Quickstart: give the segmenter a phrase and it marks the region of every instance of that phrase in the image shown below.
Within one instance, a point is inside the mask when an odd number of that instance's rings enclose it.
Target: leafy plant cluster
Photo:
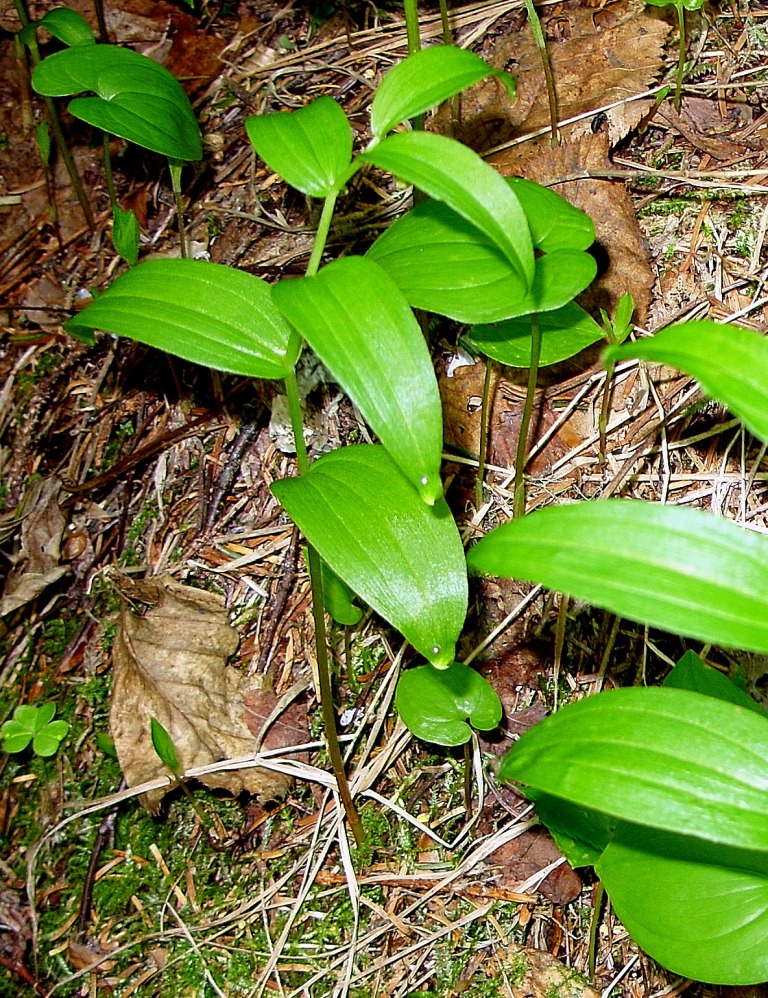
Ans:
[[[349,123],[336,101],[324,96],[296,112],[251,116],[245,125],[258,156],[297,190],[324,203],[306,276],[269,285],[256,276],[216,264],[184,259],[141,262],[121,276],[65,328],[86,340],[98,329],[125,336],[219,370],[284,382],[296,441],[299,476],[274,483],[272,490],[306,538],[315,609],[321,698],[332,761],[353,832],[361,828],[334,743],[334,708],[324,633],[324,605],[343,621],[356,616],[353,599],[365,603],[402,633],[426,663],[403,673],[397,692],[397,709],[416,736],[452,746],[500,723],[500,702],[484,678],[454,657],[468,606],[467,570],[536,582],[638,621],[701,640],[761,652],[768,652],[767,538],[704,512],[621,499],[556,506],[525,515],[526,427],[518,451],[514,517],[465,552],[458,528],[442,493],[442,408],[430,354],[413,309],[425,309],[469,325],[468,338],[490,361],[529,369],[529,408],[538,366],[565,359],[606,334],[573,300],[594,278],[592,222],[550,191],[518,178],[505,180],[471,150],[441,135],[397,128],[495,71],[469,52],[441,45],[412,55],[387,74],[372,99],[370,146],[355,156]],[[572,862],[595,865],[627,927],[652,956],[680,974],[714,982],[747,983],[768,978],[768,960],[763,943],[768,916],[768,726],[763,712],[695,657],[686,657],[664,688],[611,691],[567,707],[526,734],[505,758],[500,775],[525,785]],[[674,365],[698,379],[705,391],[729,405],[751,432],[768,441],[768,343],[754,332],[704,321],[677,325],[636,343],[623,343],[631,328],[631,302],[626,298],[609,325],[606,365],[631,357]],[[366,254],[321,263],[336,200],[358,169],[383,170],[423,191],[425,199],[382,234]],[[317,354],[360,411],[380,443],[342,447],[310,463],[305,447],[295,369],[305,343]],[[98,98],[76,98],[69,108],[103,129],[117,131],[121,107],[146,118],[155,91],[131,90],[133,55],[115,56],[127,68],[114,94],[93,71],[108,47],[88,45],[45,59],[32,82],[45,93],[97,92]],[[189,131],[190,147],[156,150],[181,159],[200,155],[186,111],[179,121],[170,113],[164,131]],[[67,85],[50,83],[53,60],[66,69]]]

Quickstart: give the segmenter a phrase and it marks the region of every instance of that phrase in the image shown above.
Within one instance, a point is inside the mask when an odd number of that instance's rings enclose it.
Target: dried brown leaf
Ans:
[[[129,787],[169,774],[155,752],[150,737],[150,718],[155,717],[170,734],[183,771],[227,759],[246,756],[255,751],[255,740],[246,723],[245,695],[259,680],[246,677],[226,662],[238,647],[238,633],[229,625],[223,597],[162,578],[135,583],[121,577],[118,587],[125,600],[117,630],[114,649],[114,681],[110,723],[120,764]],[[235,794],[244,791],[270,800],[287,793],[288,783],[257,767],[211,774],[200,778],[205,785]],[[140,799],[149,810],[155,811],[166,789],[144,794]],[[133,607],[143,603],[147,607],[141,615]]]
[[[6,580],[0,610],[0,615],[6,615],[36,598],[49,586],[62,577],[68,569],[60,564],[60,549],[65,523],[58,501],[61,488],[60,480],[56,477],[45,479],[37,479],[32,482],[23,502],[19,517],[21,521],[21,549],[13,569]]]
[[[501,868],[499,874],[493,877],[493,882],[496,887],[513,890],[560,858],[562,854],[548,833],[541,829],[532,829],[525,832],[500,847],[490,855],[488,862]],[[540,893],[555,904],[562,905],[569,903],[577,898],[582,888],[581,878],[567,863],[563,863],[547,875],[538,887]]]

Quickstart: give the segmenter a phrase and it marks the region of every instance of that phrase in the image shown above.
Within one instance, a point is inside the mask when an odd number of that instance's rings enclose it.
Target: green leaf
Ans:
[[[552,190],[524,178],[512,177],[505,179],[519,201],[526,215],[530,229],[534,247],[545,253],[552,253],[561,250],[586,250],[595,242],[594,223],[589,216]]]
[[[55,53],[38,64],[32,72],[32,85],[37,92],[51,97],[68,96],[90,90],[99,96],[76,98],[67,105],[70,113],[96,127],[158,153],[181,160],[196,161],[202,158],[200,130],[186,94],[174,76],[151,59],[132,50],[110,45],[82,45]]]
[[[605,350],[605,358],[610,361],[634,358],[675,366],[698,380],[706,393],[722,402],[741,418],[748,430],[764,441],[768,441],[768,341],[763,334],[733,325],[720,324],[710,320],[701,320],[670,326],[651,337]]]
[[[530,788],[526,788],[526,796],[534,803],[538,817],[554,837],[558,846],[565,855],[571,867],[594,866],[608,844],[616,827],[616,822],[599,812],[578,806],[570,802]]]
[[[72,47],[95,44],[95,36],[88,22],[74,10],[64,7],[57,7],[47,12],[41,20],[37,22],[36,27],[44,27],[55,37],[66,45]]]
[[[35,734],[32,744],[34,753],[40,757],[46,758],[54,755],[58,750],[61,742],[66,735],[69,729],[69,724],[61,719],[48,724]]]
[[[412,307],[425,309],[464,322],[493,322],[515,316],[558,309],[580,292],[594,279],[597,265],[591,255],[575,250],[561,250],[536,259],[533,283],[527,292],[518,272],[494,243],[477,228],[442,202],[429,201],[421,204],[394,223],[376,241],[366,254],[387,272]]]
[[[37,126],[35,131],[37,146],[41,161],[44,167],[50,166],[51,138],[47,120],[43,120]]]
[[[445,667],[453,661],[455,645],[467,611],[467,581],[463,549],[457,527],[443,499],[431,507],[424,503],[382,446],[362,445],[334,450],[313,463],[307,476],[274,482],[271,489],[291,517],[328,565],[369,605],[406,636],[413,646],[433,664]]]
[[[667,688],[611,690],[569,705],[525,733],[502,761],[499,778],[521,782],[551,795],[614,818],[734,847],[768,853],[768,777],[764,760],[768,751],[768,719],[726,702],[684,690]]]
[[[177,777],[181,774],[181,765],[171,736],[161,723],[156,718],[150,717],[150,731],[153,748],[163,764]]]
[[[35,711],[34,724],[33,730],[38,731],[42,729],[51,722],[56,713],[56,705],[52,702],[48,702],[36,707],[30,708]]]
[[[414,735],[426,741],[446,746],[454,746],[466,743],[471,737],[471,726],[481,730],[491,730],[499,724],[502,714],[500,700],[490,684],[475,670],[455,661],[445,669],[435,669],[431,664],[408,670],[399,679],[396,694],[396,707],[402,720]]]
[[[409,132],[392,134],[359,157],[358,161],[369,162],[392,173],[438,200],[444,202],[461,216],[481,230],[504,254],[518,274],[526,289],[532,283],[534,271],[533,243],[525,214],[517,198],[503,178],[474,152],[456,141],[434,133],[422,132]]]
[[[336,573],[320,558],[324,608],[335,622],[345,626],[354,626],[359,622],[364,612],[353,601],[356,595]]]
[[[255,276],[219,264],[185,259],[145,261],[115,280],[104,293],[66,323],[65,330],[75,333],[97,329],[129,337],[191,361],[224,371],[257,378],[282,378],[294,367],[300,350],[299,338],[274,305],[269,285]]]
[[[140,228],[138,220],[135,214],[132,210],[125,212],[116,204],[113,209],[113,218],[112,239],[116,252],[131,266],[135,266],[138,261],[138,254],[140,239]]]
[[[258,155],[291,186],[308,195],[323,198],[338,192],[349,178],[352,153],[352,135],[348,119],[339,105],[331,97],[320,97],[296,111],[250,116],[245,121],[246,132]]]
[[[33,737],[33,732],[21,722],[14,718],[3,723],[0,733],[2,733],[4,751],[11,754],[20,752],[27,748]]]
[[[566,360],[602,338],[605,332],[576,302],[570,302],[561,308],[541,313],[539,319],[541,334],[541,349],[540,366],[544,367]],[[492,325],[477,325],[470,331],[469,338],[480,352],[505,365],[523,368],[529,367],[531,354],[531,336],[530,319],[522,316]],[[560,254],[553,254],[547,258],[555,261]]]
[[[663,681],[663,686],[685,689],[732,703],[765,716],[767,711],[731,680],[707,664],[693,651],[687,651]]]
[[[486,77],[493,75],[505,86],[511,99],[515,97],[515,80],[510,74],[495,69],[473,53],[453,46],[441,45],[423,49],[412,54],[388,72],[376,90],[371,106],[371,128],[375,137],[381,138],[398,124],[427,111]]]
[[[549,507],[503,525],[484,537],[467,555],[472,570],[539,583],[636,621],[705,641],[752,651],[768,652],[768,589],[765,584],[765,567],[768,562],[768,538],[701,511],[634,500],[619,499]]]
[[[768,951],[764,943],[768,932],[768,865],[765,854],[742,853],[722,846],[708,848],[690,839],[623,825],[595,867],[609,894],[616,913],[637,943],[653,958],[676,974],[712,984],[754,984],[768,979]]]
[[[95,738],[97,748],[105,755],[117,761],[117,753],[115,747],[114,739],[105,732],[100,731],[96,733]]]
[[[386,273],[371,260],[353,256],[330,263],[315,276],[279,282],[273,289],[273,298],[280,310],[306,340],[354,402],[389,453],[426,501],[432,503],[443,494],[440,473],[443,439],[441,402],[429,351],[423,335],[407,303]]]

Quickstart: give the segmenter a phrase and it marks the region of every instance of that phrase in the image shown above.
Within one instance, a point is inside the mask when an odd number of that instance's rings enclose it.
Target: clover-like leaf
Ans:
[[[250,116],[245,121],[246,132],[258,155],[291,186],[307,195],[323,198],[338,192],[348,180],[352,155],[352,136],[349,121],[338,103],[329,97],[320,97],[299,110]]]
[[[5,722],[0,729],[3,739],[3,747],[6,752],[13,753],[23,751],[32,742],[33,751],[39,756],[45,757],[54,755],[69,729],[69,724],[63,720],[53,721],[57,706],[49,701],[39,707],[32,705],[20,705],[14,711],[13,718]]]
[[[423,740],[446,746],[462,745],[471,738],[471,726],[480,730],[491,730],[497,726],[502,717],[502,707],[498,696],[487,680],[474,670],[459,662],[455,662],[447,668],[439,670],[427,665],[408,670],[399,679],[396,694],[396,705],[400,717],[412,733]]]

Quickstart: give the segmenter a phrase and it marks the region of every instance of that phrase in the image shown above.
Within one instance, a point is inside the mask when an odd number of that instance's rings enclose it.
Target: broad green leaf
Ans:
[[[34,27],[44,27],[55,37],[66,45],[72,47],[95,44],[95,36],[88,22],[74,10],[64,7],[56,7],[47,12]]]
[[[699,10],[703,6],[704,0],[646,0],[647,3],[653,6],[664,7],[669,6],[682,7],[691,11]]]
[[[181,772],[181,765],[172,739],[169,733],[156,718],[150,717],[150,734],[153,747],[160,760],[177,777]]]
[[[540,366],[548,366],[570,358],[602,338],[605,332],[576,302],[570,302],[561,308],[540,313],[539,320],[541,335],[541,347]],[[477,325],[470,331],[469,338],[479,351],[497,361],[508,366],[526,368],[530,365],[531,349],[531,334],[530,319],[524,316],[490,325]],[[553,254],[542,260],[556,260],[561,254]]]
[[[349,122],[341,107],[331,97],[320,97],[299,110],[246,117],[245,126],[249,138],[259,156],[292,187],[310,196],[324,198],[339,191],[348,179],[352,154],[352,135]]]
[[[534,803],[537,815],[553,836],[571,866],[594,866],[611,839],[617,823],[599,812],[578,806],[570,802],[530,788],[526,788],[526,796]]]
[[[574,206],[554,191],[524,178],[512,177],[505,180],[517,197],[527,217],[534,247],[548,254],[560,250],[586,250],[595,242],[594,222],[587,214]]]
[[[606,350],[605,357],[611,361],[634,358],[667,364],[678,368],[698,380],[706,393],[722,402],[741,418],[748,430],[764,441],[768,441],[768,340],[763,334],[733,325],[720,324],[710,320],[700,320],[670,326],[651,337]]]
[[[731,680],[715,669],[709,666],[694,652],[688,650],[663,681],[664,686],[684,689],[729,702],[755,712],[765,717],[767,712],[758,703]]]
[[[616,499],[550,507],[507,523],[485,536],[467,555],[471,570],[539,583],[636,621],[701,640],[751,651],[768,652],[768,589],[765,582],[765,567],[768,562],[768,537],[701,511],[634,500]]]
[[[36,91],[46,96],[59,97],[91,91],[99,96],[74,98],[67,107],[70,113],[96,127],[163,155],[186,161],[196,161],[203,157],[200,130],[186,94],[174,76],[153,60],[132,50],[110,45],[82,45],[55,53],[38,64],[32,72],[32,85]]]
[[[374,136],[381,138],[398,124],[427,111],[490,75],[497,77],[506,88],[511,99],[515,97],[515,80],[510,74],[495,69],[472,52],[452,46],[439,45],[423,49],[412,54],[388,72],[376,90],[371,106],[371,126]]]
[[[501,703],[496,693],[486,679],[474,670],[455,661],[446,669],[436,669],[430,665],[409,669],[399,679],[396,694],[396,707],[402,720],[414,735],[426,741],[446,746],[454,746],[466,743],[471,737],[471,726],[480,730],[491,730],[499,724],[502,714]]]
[[[329,565],[362,599],[402,633],[423,656],[437,666],[446,667],[453,661],[455,644],[464,622],[467,608],[467,581],[463,549],[456,525],[443,499],[431,507],[424,503],[383,447],[375,445],[362,445],[335,450],[313,463],[307,476],[277,481],[270,488],[309,541]]]
[[[424,337],[409,306],[387,274],[371,260],[354,256],[335,261],[322,269],[317,276],[283,281],[273,287],[273,298],[281,311],[302,335],[354,402],[397,464],[429,504],[442,495],[440,472],[443,439],[441,403],[433,366]]]
[[[113,209],[113,218],[112,239],[116,252],[131,266],[135,266],[138,261],[138,254],[140,239],[140,228],[136,214],[132,210],[124,211],[116,204]]]
[[[428,200],[399,219],[378,238],[367,254],[388,273],[412,307],[446,315],[460,322],[493,322],[515,316],[558,309],[587,287],[596,274],[596,263],[591,255],[575,250],[562,250],[536,258],[533,282],[527,292],[518,272],[494,243],[477,228],[443,203]]]
[[[533,243],[524,211],[510,187],[498,173],[469,148],[454,140],[434,133],[422,132],[393,133],[357,159],[372,163],[414,185],[434,199],[444,202],[461,216],[481,230],[503,253],[518,273],[525,289],[532,283],[534,271]]]
[[[685,690],[666,688],[630,688],[610,691],[570,704],[525,733],[503,760],[499,773],[501,779],[518,781],[551,795],[620,820],[768,854],[768,719],[729,703]]]
[[[186,359],[215,369],[258,378],[283,378],[295,365],[300,349],[299,339],[272,302],[270,287],[257,277],[219,264],[185,259],[145,261],[122,275],[98,298],[66,323],[65,329],[76,334],[96,329],[129,337]]]
[[[753,984],[768,979],[768,949],[764,943],[768,932],[768,865],[765,854],[742,853],[720,846],[706,848],[692,839],[623,826],[615,839],[608,847],[596,866],[619,918],[638,944],[653,958],[678,975],[709,983],[728,984]]]

